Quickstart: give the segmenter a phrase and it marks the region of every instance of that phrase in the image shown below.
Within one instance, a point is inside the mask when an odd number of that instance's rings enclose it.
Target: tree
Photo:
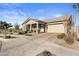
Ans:
[[[74,5],[73,3],[73,7],[75,14],[74,12],[75,22],[77,19],[75,18],[79,17],[79,3],[75,3]],[[76,33],[77,35],[77,30]],[[77,36],[76,37],[77,39]]]
[[[74,43],[74,39],[73,35],[74,31],[73,30],[74,24],[72,20],[72,16],[70,16],[69,20],[66,21],[65,26],[66,30],[65,34],[65,38],[64,38],[67,43],[69,44],[73,44]]]
[[[67,21],[66,25],[67,29],[65,30],[67,30],[65,34],[66,36],[65,40],[66,40],[67,43],[72,44],[74,43],[74,39],[76,39],[76,33],[74,31],[74,27],[76,19],[72,17],[76,17],[76,13],[74,13],[73,13],[71,18]],[[72,5],[73,11],[74,12],[74,11],[77,12],[78,12],[79,8],[79,3],[76,3]]]
[[[19,29],[19,24],[16,23],[15,25],[15,29]]]
[[[0,21],[0,29],[7,29],[13,26],[11,25],[13,24],[9,23],[5,22],[7,21]]]

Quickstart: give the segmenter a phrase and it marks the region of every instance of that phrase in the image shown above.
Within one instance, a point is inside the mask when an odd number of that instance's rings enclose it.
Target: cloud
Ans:
[[[2,3],[1,5],[0,3],[0,7],[7,8],[11,8],[11,9],[21,6],[23,4],[17,3],[19,4],[15,3],[16,4],[12,3],[8,4],[10,3]]]
[[[17,22],[17,23],[21,24],[23,21],[24,20],[27,18],[26,14],[22,11],[17,11],[19,12],[15,11],[3,11],[5,12],[0,12],[0,20],[1,20],[13,23],[13,24]]]
[[[59,17],[63,15],[61,14],[56,14],[55,17]]]
[[[42,20],[46,19],[46,17],[40,17],[37,19]]]
[[[39,8],[39,9],[35,9],[33,8],[34,10],[29,10],[30,8],[27,7],[27,5],[24,5],[24,4],[13,4],[11,3],[11,4],[0,4],[0,6],[2,9],[0,9],[0,20],[2,20],[13,23],[13,24],[17,22],[17,23],[21,24],[22,22],[25,21],[28,17],[35,18],[35,19],[39,19],[42,20],[47,18],[51,18],[52,17],[52,15],[55,15],[54,17],[58,17],[61,16],[61,14],[56,14],[56,15],[54,13],[52,13],[52,11],[49,10],[49,9],[43,9],[43,8],[41,9]],[[32,8],[32,7],[31,7]]]

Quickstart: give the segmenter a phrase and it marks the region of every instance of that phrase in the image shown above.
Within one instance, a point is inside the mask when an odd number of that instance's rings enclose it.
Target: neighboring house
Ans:
[[[38,32],[36,33],[42,32],[55,33],[64,33],[68,31],[67,28],[68,30],[68,25],[71,25],[68,23],[72,22],[72,16],[61,16],[63,17],[59,17],[52,19],[45,19],[45,21],[43,21],[35,19],[28,18],[27,20],[22,23],[22,27],[24,31],[28,30],[32,32]]]

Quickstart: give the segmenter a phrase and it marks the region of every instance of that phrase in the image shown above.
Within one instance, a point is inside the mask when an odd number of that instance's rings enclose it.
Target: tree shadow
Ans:
[[[53,54],[49,51],[46,51],[46,50],[42,52],[35,56],[55,56],[57,55]]]

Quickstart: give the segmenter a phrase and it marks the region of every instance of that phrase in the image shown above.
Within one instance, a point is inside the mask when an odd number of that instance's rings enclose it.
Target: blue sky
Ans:
[[[1,3],[3,4],[1,4],[0,2],[0,20],[6,21],[12,23],[13,24],[17,23],[20,24],[25,20],[30,17],[31,18],[33,18],[43,20],[47,18],[53,18],[58,17],[64,15],[71,15],[74,11],[72,7],[73,4],[66,3],[65,5],[65,3],[61,4],[60,2],[60,4],[56,3],[50,3],[52,4],[48,3],[50,4],[46,3],[37,3],[33,4],[35,3],[29,3],[31,4],[27,3],[23,4],[19,3],[15,4],[17,3],[11,4],[12,3],[6,4]],[[79,19],[78,21],[79,17],[77,17],[77,19],[76,24],[79,25]]]

